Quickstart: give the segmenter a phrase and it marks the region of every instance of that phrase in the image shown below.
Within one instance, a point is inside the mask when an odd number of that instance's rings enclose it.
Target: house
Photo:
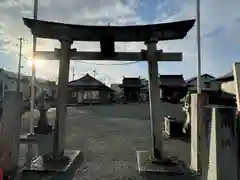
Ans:
[[[109,87],[105,85],[105,84],[94,78],[88,74],[85,75],[85,76],[79,79],[72,81],[68,83],[69,101],[70,104],[101,104],[110,103],[111,101],[111,93],[115,92]]]
[[[183,77],[183,75],[161,75],[160,74],[159,79],[160,97],[161,99],[166,100],[166,99],[171,100],[179,100],[181,99],[186,95],[187,91],[187,85]]]
[[[233,72],[230,72],[226,74],[217,78],[216,79],[217,83],[218,81],[220,85],[220,88],[222,91],[227,93],[236,95],[235,85],[234,80]]]
[[[0,69],[0,98],[1,102],[4,98],[6,100],[11,96],[16,93],[17,87],[18,76],[17,73],[12,72],[2,69]],[[25,100],[30,99],[31,93],[31,76],[22,75],[21,73],[20,78],[20,91],[22,99]],[[36,77],[35,86],[35,91],[36,95],[45,89],[46,90],[50,92],[53,92],[55,89],[56,84],[54,85],[46,85],[49,84],[54,84],[54,83],[49,81],[37,78]],[[45,84],[45,88],[43,88],[43,84]]]
[[[144,86],[141,81],[140,77],[137,78],[133,77],[123,77],[122,84],[119,85],[119,86],[123,91],[126,102],[138,102],[140,99],[140,89],[144,87]]]
[[[0,93],[1,91],[0,98],[2,100],[6,100],[14,94],[16,93],[17,87],[17,82],[18,78],[17,73],[12,72],[2,69],[0,69]],[[29,84],[29,83],[28,79],[24,78],[26,77],[22,75],[20,77],[20,91],[22,99],[25,99],[26,95],[27,97],[27,92],[26,90]]]
[[[216,81],[214,76],[208,74],[205,74],[201,75],[201,87],[204,91],[204,89],[209,90],[219,90],[220,88],[220,84]],[[196,91],[197,89],[197,77],[193,77],[187,80],[186,79],[186,83],[188,84],[188,89],[192,91]]]

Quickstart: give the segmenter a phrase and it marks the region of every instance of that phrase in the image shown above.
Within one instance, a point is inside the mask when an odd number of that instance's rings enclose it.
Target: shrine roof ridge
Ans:
[[[167,40],[183,39],[187,35],[188,31],[192,28],[195,22],[195,19],[193,19],[182,21],[173,22],[157,24],[140,25],[120,26],[101,26],[83,25],[69,24],[39,20],[31,19],[27,18],[23,18],[24,24],[29,28],[30,28],[33,34],[40,38],[57,39],[61,37],[67,37],[73,40],[80,41],[100,41],[104,38],[112,37],[114,41],[118,41],[122,42],[129,41],[136,42],[143,41],[147,41],[151,38],[155,38],[160,41]]]

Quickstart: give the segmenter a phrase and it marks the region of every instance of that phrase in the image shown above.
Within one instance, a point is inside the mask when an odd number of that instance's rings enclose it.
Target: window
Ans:
[[[77,93],[78,92],[72,92],[72,97],[76,97]]]
[[[210,88],[210,83],[208,82],[203,83],[205,84],[205,88]]]
[[[100,94],[99,91],[84,91],[84,100],[98,100],[100,98],[99,95]]]
[[[92,99],[97,100],[99,99],[99,91],[92,91]]]
[[[90,95],[91,91],[84,91],[84,100],[92,99],[89,97],[91,97],[91,93]]]

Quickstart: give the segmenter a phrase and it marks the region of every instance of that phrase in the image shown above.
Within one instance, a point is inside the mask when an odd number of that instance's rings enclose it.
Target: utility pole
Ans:
[[[72,80],[76,79],[75,78],[75,70],[73,66],[72,68]]]
[[[198,79],[197,77],[197,93],[200,94],[201,92],[201,37],[200,20],[200,0],[197,0],[196,4],[196,8],[197,30],[197,52],[198,56],[197,65],[197,73],[198,71],[197,75]]]
[[[20,43],[19,55],[18,70],[17,85],[17,86],[16,90],[18,95],[20,94],[20,83],[21,79],[20,81],[21,72],[22,64],[21,66],[22,56],[22,48],[23,38],[21,38],[19,39]]]
[[[32,126],[34,119],[34,112],[35,96],[35,76],[36,72],[35,61],[34,63],[35,59],[36,49],[37,39],[35,35],[33,35],[33,51],[32,68],[32,75],[31,92],[31,122],[29,128],[30,133],[33,133],[33,129]],[[34,0],[34,10],[33,15],[34,13],[34,19],[37,20],[38,12],[38,0]]]
[[[95,79],[96,74],[96,70],[93,70],[93,75]]]

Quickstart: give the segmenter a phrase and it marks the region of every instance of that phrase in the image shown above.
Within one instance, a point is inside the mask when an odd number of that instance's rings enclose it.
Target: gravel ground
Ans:
[[[168,177],[159,175],[155,175],[150,177],[141,177],[137,171],[136,150],[149,150],[151,141],[150,132],[150,125],[148,109],[148,104],[127,104],[125,105],[118,105],[96,106],[80,107],[68,108],[67,128],[66,145],[66,149],[73,149],[82,150],[84,157],[84,163],[77,170],[73,179],[78,180],[82,179],[91,180],[114,180],[130,180],[137,179],[141,180],[148,179],[168,180],[173,179],[177,180],[184,179],[193,179],[185,176],[173,177]],[[188,163],[189,159],[189,144],[178,140],[167,140],[164,142],[166,151],[175,155],[180,159]],[[181,108],[179,105],[161,104],[163,105],[159,105],[159,123],[163,122],[163,117],[167,115],[182,117]],[[49,113],[49,117],[53,118],[53,112]],[[22,155],[24,150],[22,147]]]

